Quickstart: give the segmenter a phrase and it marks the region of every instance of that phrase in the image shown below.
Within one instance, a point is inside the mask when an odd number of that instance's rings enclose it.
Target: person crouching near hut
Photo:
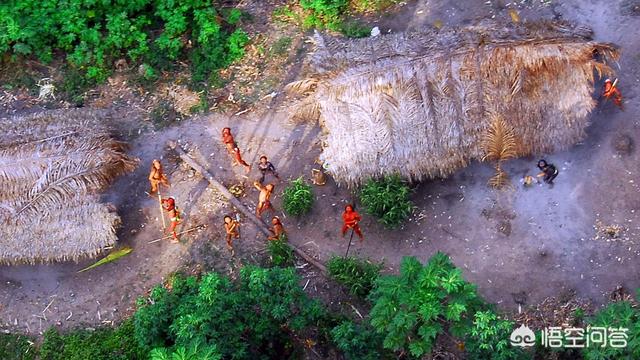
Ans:
[[[267,238],[267,240],[274,241],[286,237],[286,232],[280,219],[276,216],[275,215],[272,219],[272,226],[274,226],[268,230],[273,234]]]
[[[231,216],[227,215],[224,218],[224,224],[226,235],[226,240],[227,248],[231,253],[233,257],[234,254],[233,239],[238,239],[240,236],[239,232],[240,224],[237,220],[234,220]]]
[[[268,184],[265,186],[261,185],[257,180],[254,184],[255,188],[260,191],[258,204],[256,208],[256,216],[261,217],[262,213],[268,209],[273,210],[270,200],[272,194],[275,187],[273,184]]]
[[[341,231],[344,238],[346,232],[350,229],[357,234],[360,239],[360,242],[363,242],[364,238],[361,230],[359,226],[359,222],[361,221],[361,216],[356,212],[351,204],[346,205],[344,213],[342,214],[343,224]]]
[[[548,184],[553,184],[553,180],[558,176],[559,172],[555,165],[547,163],[545,159],[541,159],[537,165],[541,172],[537,176],[538,178],[542,177],[544,182]]]
[[[610,81],[612,79],[606,79],[603,88],[603,92],[602,96],[606,99],[612,98],[615,105],[623,109],[622,97],[621,93],[617,87],[617,78],[615,82]]]
[[[167,187],[171,186],[170,185],[167,176],[164,174],[162,166],[158,159],[153,159],[150,173],[148,178],[150,183],[151,188],[149,194],[152,195],[159,191],[159,185],[161,184]]]
[[[162,205],[164,209],[168,212],[171,222],[169,227],[167,231],[171,233],[173,238],[171,243],[178,243],[179,241],[176,231],[177,226],[181,223],[180,213],[175,203],[175,199],[173,197],[169,197],[161,200]]]
[[[271,173],[276,179],[280,180],[280,178],[274,166],[268,159],[266,155],[262,155],[260,158],[260,162],[258,164],[258,170],[260,171],[261,175],[259,181],[261,184],[264,183],[267,173]]]

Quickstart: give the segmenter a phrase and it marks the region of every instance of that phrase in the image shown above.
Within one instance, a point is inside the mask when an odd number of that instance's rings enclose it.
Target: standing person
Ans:
[[[623,108],[622,103],[622,96],[620,92],[617,87],[617,78],[613,83],[610,79],[606,79],[604,84],[602,97],[603,95],[606,99],[613,98],[613,103],[622,109]]]
[[[553,184],[553,180],[558,176],[559,172],[556,167],[552,164],[548,164],[545,159],[540,159],[537,165],[541,172],[537,176],[538,178],[543,177],[544,182],[549,184]]]
[[[232,165],[237,165],[235,164],[241,165],[245,167],[247,173],[249,173],[251,169],[251,165],[250,165],[244,161],[241,155],[240,150],[236,144],[234,148],[234,164]]]
[[[164,209],[168,212],[171,221],[170,226],[167,231],[172,233],[173,238],[172,243],[178,243],[179,241],[176,231],[177,226],[181,223],[181,219],[179,210],[175,204],[175,200],[172,196],[161,200],[161,205],[162,203]]]
[[[343,238],[348,230],[351,229],[359,236],[361,243],[364,239],[362,232],[359,226],[359,222],[361,221],[361,216],[356,212],[351,204],[345,205],[345,210],[343,214],[342,213],[343,225],[341,230]]]
[[[258,168],[261,174],[261,177],[259,181],[262,185],[266,177],[267,173],[270,173],[279,180],[280,180],[280,178],[275,168],[271,162],[270,162],[265,154],[260,157],[260,161],[258,165]]]
[[[274,210],[271,204],[270,200],[272,193],[275,187],[273,184],[267,184],[266,186],[262,186],[257,180],[254,184],[255,188],[260,191],[258,204],[256,210],[256,214],[259,218],[265,210],[270,209]]]
[[[245,167],[247,172],[251,171],[251,166],[243,160],[241,154],[240,150],[231,133],[231,129],[229,127],[225,127],[222,131],[222,141],[227,149],[227,150],[234,160],[233,167],[237,164],[241,165]]]
[[[224,218],[224,224],[226,235],[226,241],[228,250],[231,252],[232,256],[234,255],[234,250],[232,242],[234,238],[236,239],[240,237],[239,231],[240,223],[236,220],[234,220],[231,216],[227,215]]]
[[[149,194],[152,195],[159,191],[159,185],[161,184],[167,187],[171,186],[170,185],[167,176],[164,174],[162,166],[158,159],[153,159],[150,173],[148,178],[150,183],[151,187]]]
[[[282,236],[286,236],[286,233],[279,217],[276,216],[272,218],[272,223],[273,227],[268,230],[273,234],[266,239],[273,241],[275,240],[279,240]]]

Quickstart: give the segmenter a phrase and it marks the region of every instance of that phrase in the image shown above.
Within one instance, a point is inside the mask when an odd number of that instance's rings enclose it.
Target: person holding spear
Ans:
[[[165,199],[161,199],[161,203],[163,207],[168,213],[171,221],[169,229],[167,231],[171,233],[173,238],[171,243],[178,243],[179,239],[176,232],[177,227],[181,222],[180,212],[175,204],[175,199],[172,197],[170,197]]]
[[[160,189],[160,184],[170,188],[170,184],[166,175],[164,174],[162,166],[158,159],[154,159],[152,162],[152,166],[148,177],[150,184],[151,188],[149,194],[151,196],[157,192],[159,202],[161,219],[162,219],[162,230],[164,231],[166,228],[166,224],[163,211],[162,200]]]

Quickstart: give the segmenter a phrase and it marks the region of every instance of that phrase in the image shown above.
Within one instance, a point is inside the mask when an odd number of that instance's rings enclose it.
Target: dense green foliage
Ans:
[[[309,299],[298,284],[299,279],[292,268],[275,268],[268,269],[246,266],[240,270],[240,275],[236,282],[215,273],[209,273],[199,281],[193,277],[176,277],[173,281],[171,290],[156,286],[135,314],[136,338],[147,350],[153,350],[153,356],[157,359],[164,359],[172,353],[191,353],[193,358],[199,359],[208,356],[212,359],[219,357],[234,359],[286,359],[292,357],[294,351],[292,335],[315,323],[324,313],[319,304]]]
[[[126,58],[132,64],[142,64],[143,77],[154,78],[158,69],[162,69],[179,59],[191,59],[193,81],[198,82],[205,81],[213,71],[224,67],[242,56],[249,37],[237,26],[242,14],[236,9],[218,9],[222,1],[190,0],[179,1],[169,0],[106,0],[94,1],[72,0],[9,0],[0,3],[0,54],[9,54],[14,61],[24,57],[34,57],[45,63],[51,62],[56,54],[62,53],[71,67],[78,70],[90,81],[99,82],[105,80],[117,59]]]
[[[271,262],[275,266],[280,266],[280,267],[293,265],[294,259],[293,253],[293,249],[287,244],[286,236],[282,235],[279,240],[273,240],[268,242],[267,249]]]
[[[349,289],[351,294],[362,297],[366,297],[372,289],[377,279],[382,268],[382,264],[377,264],[354,257],[349,257],[345,258],[337,256],[333,256],[327,263],[327,268],[329,276]]]
[[[437,252],[424,266],[414,257],[405,257],[402,261],[399,275],[381,276],[369,297],[374,305],[370,313],[370,322],[377,333],[384,336],[383,344],[384,348],[400,352],[406,352],[415,358],[419,358],[431,352],[438,336],[446,332],[466,343],[467,352],[475,359],[517,359],[521,350],[505,345],[505,333],[509,334],[513,326],[512,322],[501,320],[489,310],[487,305],[478,295],[475,286],[465,281],[460,270],[454,266],[446,255]]]
[[[27,337],[22,335],[6,334],[0,333],[0,359],[14,360],[34,360],[36,357],[36,348],[32,345],[31,340]]]
[[[383,225],[388,228],[395,228],[402,224],[412,213],[414,206],[410,199],[411,190],[403,180],[397,175],[387,176],[380,180],[368,180],[361,189],[359,194],[360,200],[367,213],[378,218]]]
[[[466,337],[465,344],[469,360],[483,360],[487,359],[496,360],[508,360],[525,359],[529,357],[526,354],[510,344],[510,337],[511,333],[514,329],[514,322],[500,318],[497,314],[490,309],[485,311],[477,311],[474,315],[473,324],[470,332]]]
[[[97,360],[125,360],[146,359],[147,357],[143,349],[139,347],[134,337],[134,328],[132,320],[127,320],[116,328],[104,328],[93,331],[81,330],[74,331],[66,334],[61,334],[55,328],[50,329],[44,333],[44,340],[39,349],[39,358],[42,360],[84,360],[88,359]]]
[[[284,211],[289,215],[294,216],[300,216],[309,212],[313,205],[313,194],[311,186],[300,177],[289,184],[284,190],[282,197]]]
[[[587,319],[587,324],[595,327],[616,328],[624,328],[629,330],[626,333],[628,337],[627,347],[623,348],[616,348],[609,346],[605,347],[593,346],[583,349],[583,355],[586,360],[626,359],[640,359],[640,309],[633,307],[629,301],[623,301],[610,304],[603,309],[599,311],[591,318]],[[640,299],[640,289],[637,295]]]
[[[395,359],[396,357],[388,351],[382,348],[382,343],[383,337],[372,329],[370,325],[366,323],[362,324],[356,324],[350,321],[345,321],[332,329],[331,334],[332,339],[336,346],[344,355],[347,360],[372,360]]]
[[[343,17],[348,7],[348,0],[300,0],[300,5],[310,13],[305,17],[303,26],[310,28],[327,28],[333,30],[339,30],[342,23]]]

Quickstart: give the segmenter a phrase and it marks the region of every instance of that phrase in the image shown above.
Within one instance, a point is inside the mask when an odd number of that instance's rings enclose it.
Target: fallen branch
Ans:
[[[176,152],[182,160],[198,172],[228,200],[234,207],[245,215],[250,221],[254,223],[261,232],[267,236],[271,235],[267,225],[237,199],[234,195],[230,193],[228,189],[214,178],[213,174],[200,165],[196,160],[192,158],[174,141],[169,141],[168,146]],[[313,265],[324,273],[326,273],[326,267],[322,264],[295,246],[288,244],[292,247],[293,251],[306,261]]]

